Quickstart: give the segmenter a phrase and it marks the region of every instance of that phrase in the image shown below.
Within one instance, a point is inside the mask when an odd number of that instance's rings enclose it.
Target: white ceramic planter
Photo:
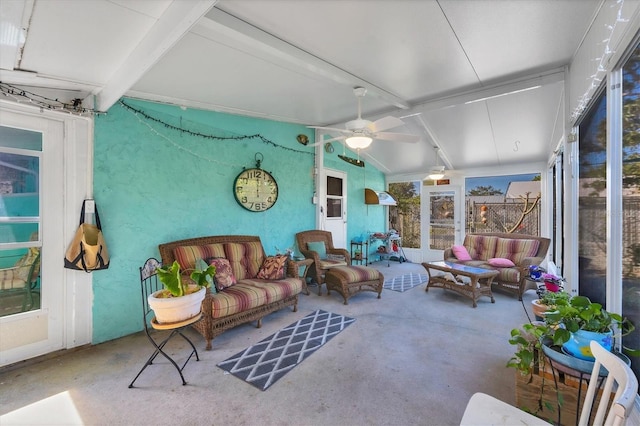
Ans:
[[[156,298],[155,295],[161,291],[152,293],[148,298],[149,305],[154,312],[157,322],[161,324],[175,323],[189,319],[197,315],[201,309],[201,305],[206,293],[206,288],[202,287],[199,291],[181,297],[161,298]]]

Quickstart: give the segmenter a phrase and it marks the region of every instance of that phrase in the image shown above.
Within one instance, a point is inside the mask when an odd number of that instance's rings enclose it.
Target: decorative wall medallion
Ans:
[[[325,151],[328,153],[332,153],[334,152],[334,148],[332,144],[333,143],[328,142],[324,144]]]

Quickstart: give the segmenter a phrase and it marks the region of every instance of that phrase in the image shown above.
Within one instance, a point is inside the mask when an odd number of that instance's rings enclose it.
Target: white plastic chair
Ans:
[[[633,406],[638,387],[638,381],[629,366],[617,356],[603,348],[599,343],[592,341],[590,345],[595,361],[579,421],[579,426],[595,425],[616,426],[625,425]],[[481,425],[549,425],[545,421],[493,397],[482,393],[477,393],[472,396],[467,405],[460,424],[464,426]],[[589,422],[594,401],[601,381],[599,377],[601,366],[607,369],[608,373],[604,382],[601,399],[593,423]],[[614,383],[618,386],[610,409],[607,414],[607,406],[614,388]]]
[[[603,388],[601,398],[592,425],[624,425],[631,412],[638,389],[638,381],[629,366],[614,354],[602,347],[599,343],[592,341],[590,345],[595,361],[580,418],[579,426],[588,426],[592,408],[598,388],[598,377],[602,366],[608,371]],[[617,386],[611,407],[607,413],[607,406],[614,388],[614,382]]]

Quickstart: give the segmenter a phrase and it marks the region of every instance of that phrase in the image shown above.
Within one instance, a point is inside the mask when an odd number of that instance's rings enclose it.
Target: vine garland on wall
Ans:
[[[248,139],[257,139],[266,144],[283,150],[315,156],[315,152],[305,151],[295,149],[281,145],[271,140],[260,134],[225,136],[221,136],[194,131],[178,126],[169,123],[151,115],[126,103],[125,101],[121,100],[119,102],[122,107],[131,112],[139,118],[142,117],[147,120],[163,125],[164,127],[187,135],[211,140],[222,141],[236,141]]]

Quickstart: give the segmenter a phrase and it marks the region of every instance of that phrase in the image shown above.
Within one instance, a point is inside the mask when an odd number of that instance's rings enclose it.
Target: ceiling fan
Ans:
[[[328,130],[342,133],[342,136],[337,137],[319,142],[310,146],[327,143],[336,140],[344,140],[349,147],[355,149],[361,149],[366,148],[372,143],[373,139],[396,142],[416,143],[421,137],[411,134],[386,132],[386,130],[398,127],[404,125],[404,122],[398,118],[391,116],[384,117],[374,122],[361,118],[361,102],[366,93],[366,89],[362,87],[354,87],[354,93],[358,101],[358,115],[356,119],[346,123],[344,129],[330,127],[312,126],[309,128]]]

